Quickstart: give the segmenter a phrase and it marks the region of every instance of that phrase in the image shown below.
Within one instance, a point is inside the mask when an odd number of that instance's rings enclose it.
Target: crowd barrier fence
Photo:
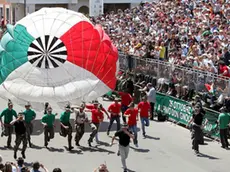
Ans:
[[[171,64],[171,63],[166,62],[154,59],[143,59],[131,56],[128,56],[128,57],[124,54],[119,54],[120,69],[125,71],[129,70],[134,72],[135,73],[140,73],[146,75],[154,76],[157,80],[161,78],[164,78],[165,82],[170,82],[172,75],[176,75],[179,80],[178,84],[181,86],[187,86],[191,89],[195,90],[197,92],[208,93],[211,91],[207,89],[207,85],[211,85],[210,86],[214,83],[215,88],[222,88],[215,92],[219,94],[223,93],[223,91],[228,94],[230,94],[230,82],[229,78],[223,78],[222,76],[214,74],[210,72],[198,70],[181,66]]]
[[[179,123],[180,124],[187,125],[192,116],[192,109],[191,105],[187,102],[177,98],[166,95],[161,93],[157,93],[156,100],[155,109],[156,113],[164,115],[166,115],[170,121],[172,121],[178,124]],[[203,131],[206,135],[211,137],[212,138],[219,138],[219,130],[216,122],[218,118],[219,113],[215,111],[208,109],[204,108],[205,112],[205,117],[204,122],[208,121],[203,130]]]
[[[192,87],[196,92],[200,92],[210,94],[205,84],[209,84],[211,85],[214,81],[216,87],[219,87],[226,92],[230,93],[230,80],[206,71],[202,71],[175,65],[169,63],[154,59],[143,59],[135,57],[129,56],[124,55],[126,54],[119,54],[120,69],[124,71],[131,71],[135,73],[139,73],[152,76],[158,79],[163,78],[169,81],[173,74],[178,76],[176,77],[181,78],[179,84],[182,86],[186,86]],[[192,108],[189,102],[158,92],[157,95],[155,108],[156,112],[168,116],[169,120],[180,124],[187,125],[192,115]],[[218,126],[216,122],[218,118],[219,112],[212,110],[213,109],[204,108],[206,113],[204,122],[207,120],[207,124],[204,128],[204,133],[209,136],[213,138],[219,138],[219,130]]]

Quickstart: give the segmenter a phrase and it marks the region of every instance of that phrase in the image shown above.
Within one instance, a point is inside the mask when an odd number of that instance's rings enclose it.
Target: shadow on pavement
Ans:
[[[29,149],[37,149],[38,150],[43,149],[43,147],[33,144],[31,145],[33,146]]]
[[[216,160],[219,159],[219,158],[208,155],[203,153],[199,153],[198,157],[207,158],[212,160]]]
[[[7,150],[7,147],[0,147],[0,150]]]
[[[74,154],[78,154],[82,155],[82,153],[83,155],[82,150],[78,150],[74,149],[70,151],[69,152],[68,147],[64,146],[64,147],[68,153]]]
[[[127,169],[128,172],[137,172],[130,169]]]
[[[136,148],[135,148],[131,146],[130,147],[130,148],[137,152],[143,153],[147,153],[151,150],[148,149]]]
[[[39,135],[43,133],[43,126],[41,122],[41,120],[34,120],[33,122],[33,126],[34,126],[32,135]],[[109,124],[109,122],[102,122],[99,129],[99,132],[106,132]],[[57,134],[60,130],[60,123],[59,119],[56,119],[54,124],[55,128],[54,129]],[[85,132],[90,132],[92,131],[88,123],[86,124],[85,125]],[[75,120],[71,119],[70,122],[72,126],[73,130],[73,132],[75,132],[74,121]],[[111,131],[116,131],[116,123],[114,123],[111,129]]]
[[[100,140],[96,146],[101,146],[110,147],[110,144],[106,142],[101,141]]]
[[[213,142],[213,139],[211,139],[204,137],[204,141],[209,142]]]
[[[51,152],[61,152],[59,153],[64,152],[64,149],[60,148],[48,147],[47,146],[47,150],[49,150]]]
[[[198,145],[203,145],[204,146],[209,144],[207,143],[203,143]]]
[[[154,137],[147,135],[146,134],[146,139],[147,139],[160,140],[160,138],[158,137]]]
[[[115,154],[115,152],[111,151],[101,148],[97,147],[98,146],[92,147],[86,147],[80,146],[79,149],[85,152],[85,151],[94,152],[101,152],[111,154]]]

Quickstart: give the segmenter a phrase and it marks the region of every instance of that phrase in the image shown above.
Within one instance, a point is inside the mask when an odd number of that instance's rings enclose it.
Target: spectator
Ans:
[[[59,168],[55,168],[54,170],[53,168],[53,172],[61,172],[63,171]]]
[[[23,169],[24,163],[24,159],[21,157],[20,156],[17,160],[17,164],[20,171],[21,171],[22,167]]]
[[[49,172],[48,171],[44,166],[45,165],[40,164],[37,160],[35,163],[34,161],[31,172],[42,172],[38,169],[42,168],[45,172]]]
[[[116,14],[113,12],[105,14],[90,20],[93,22],[102,25],[118,49],[128,55],[137,56],[141,58],[148,57],[167,61],[172,58],[169,56],[176,53],[175,60],[169,62],[179,65],[183,64],[183,65],[187,66],[188,62],[192,60],[189,56],[193,55],[193,58],[199,57],[205,54],[209,54],[210,58],[210,65],[213,66],[218,59],[215,57],[222,58],[227,66],[230,64],[229,59],[229,44],[230,36],[229,32],[230,10],[230,3],[223,1],[216,1],[215,3],[208,1],[182,1],[180,4],[174,1],[162,0],[157,3],[153,2],[149,2],[143,3],[138,6],[131,9],[121,10]],[[200,60],[199,69],[206,70],[203,65],[202,61]]]

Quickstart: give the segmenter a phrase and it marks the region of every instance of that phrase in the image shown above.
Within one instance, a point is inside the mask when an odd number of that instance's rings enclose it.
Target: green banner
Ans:
[[[159,93],[157,93],[155,109],[157,113],[161,113],[163,115],[167,115],[170,120],[185,125],[187,125],[192,116],[192,108],[189,104],[188,102],[169,96]],[[219,133],[217,132],[219,131],[217,127],[216,122],[218,118],[218,112],[213,111],[206,109],[205,108],[206,113],[205,114],[205,118],[204,123],[207,119],[207,124],[204,128],[204,132],[209,135],[213,137],[218,137]]]

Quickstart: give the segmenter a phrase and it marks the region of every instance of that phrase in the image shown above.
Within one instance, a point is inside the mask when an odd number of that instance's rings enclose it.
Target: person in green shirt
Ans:
[[[17,118],[17,114],[15,110],[13,108],[13,103],[9,100],[8,104],[8,108],[4,109],[1,114],[0,117],[0,121],[1,125],[3,128],[1,136],[3,137],[4,136],[8,136],[7,143],[7,148],[12,148],[11,143],[13,130],[13,126],[9,124],[13,121],[13,117]],[[2,117],[4,117],[4,122],[2,122]]]
[[[29,102],[25,105],[25,109],[27,109],[23,112],[24,116],[26,129],[27,133],[27,137],[28,141],[30,147],[32,147],[31,139],[31,135],[33,132],[33,126],[32,122],[36,117],[36,112],[35,114],[34,110],[31,109],[31,106]]]
[[[220,109],[221,111],[220,115],[219,113],[218,121],[220,132],[220,138],[222,146],[222,148],[228,148],[229,144],[227,134],[228,136],[227,132],[228,134],[228,127],[230,123],[230,117],[228,113],[227,114],[227,110],[226,106],[224,106]]]
[[[72,127],[70,123],[70,119],[71,109],[70,105],[66,105],[65,110],[65,111],[61,113],[60,120],[60,135],[64,137],[66,137],[68,134],[68,148],[70,152],[73,148],[72,145],[71,141],[72,143]]]
[[[52,113],[52,109],[50,105],[48,108],[47,106],[47,114],[45,114],[42,118],[42,123],[44,126],[44,144],[47,149],[48,143],[49,141],[54,138],[54,128],[55,116],[57,115],[53,114]]]

